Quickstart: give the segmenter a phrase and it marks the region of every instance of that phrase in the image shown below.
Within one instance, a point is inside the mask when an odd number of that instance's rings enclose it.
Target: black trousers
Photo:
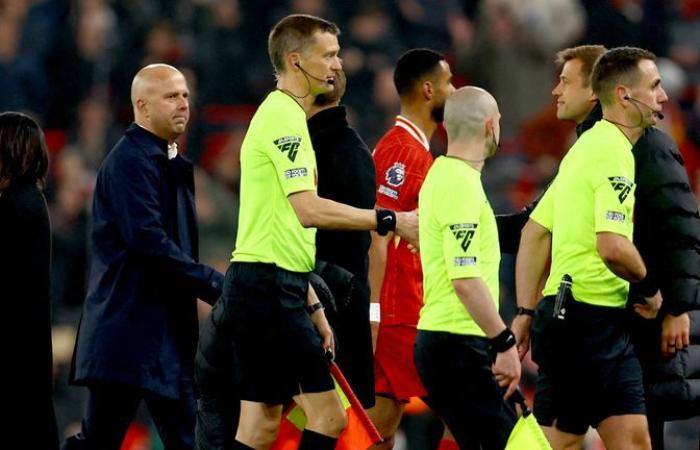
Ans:
[[[168,399],[140,389],[129,386],[112,384],[102,384],[89,387],[89,394],[87,410],[80,433],[69,438],[64,445],[63,450],[119,450],[121,446],[128,428],[135,415],[141,400],[144,401],[154,421],[165,450],[193,450],[196,403],[195,405],[194,381],[190,378],[181,382],[181,395],[179,399]]]
[[[485,338],[452,334],[443,332],[419,331],[415,342],[414,357],[419,376],[428,392],[427,403],[445,422],[462,450],[503,450],[517,419],[515,411],[512,405],[503,400],[504,390],[498,386],[491,371],[491,367],[494,357]]]

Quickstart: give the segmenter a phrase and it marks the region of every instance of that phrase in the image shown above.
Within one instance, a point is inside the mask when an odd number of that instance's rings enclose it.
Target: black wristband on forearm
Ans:
[[[516,315],[526,315],[532,317],[534,317],[535,313],[535,310],[520,306],[517,309]]]
[[[377,222],[376,231],[379,235],[383,236],[387,235],[389,231],[394,231],[396,227],[397,221],[396,215],[394,211],[381,208],[375,209],[376,215],[376,220]]]
[[[514,334],[510,329],[506,328],[503,332],[491,339],[488,340],[491,346],[496,352],[500,353],[504,352],[508,350],[516,344],[516,339]]]

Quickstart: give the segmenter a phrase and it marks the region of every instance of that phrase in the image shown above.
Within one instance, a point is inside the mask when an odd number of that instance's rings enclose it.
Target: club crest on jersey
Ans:
[[[288,157],[290,161],[294,162],[297,155],[298,151],[301,141],[301,137],[297,136],[284,136],[273,141],[276,146],[282,153],[286,152]]]
[[[450,229],[454,236],[457,241],[460,242],[460,246],[465,253],[470,245],[473,237],[478,226],[478,224],[474,223],[460,223],[451,225],[450,224]]]
[[[393,187],[397,187],[402,185],[405,179],[405,165],[399,162],[395,162],[391,167],[389,167],[385,173],[385,177],[387,184]]]
[[[615,176],[613,177],[608,177],[612,187],[618,194],[618,198],[621,204],[623,203],[631,191],[634,183],[626,177]]]

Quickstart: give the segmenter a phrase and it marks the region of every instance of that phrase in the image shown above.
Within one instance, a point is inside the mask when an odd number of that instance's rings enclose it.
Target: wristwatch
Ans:
[[[310,305],[306,305],[306,309],[309,315],[313,315],[316,311],[323,309],[325,309],[324,305],[319,301]]]
[[[527,308],[520,306],[517,309],[517,315],[526,315],[532,317],[534,317],[535,313],[535,311],[536,310]]]

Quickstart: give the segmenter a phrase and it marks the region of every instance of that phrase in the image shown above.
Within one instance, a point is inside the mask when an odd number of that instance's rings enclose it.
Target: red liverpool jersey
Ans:
[[[377,206],[398,211],[412,211],[418,207],[418,197],[421,186],[433,161],[429,148],[429,143],[424,133],[409,120],[398,115],[395,124],[379,141],[373,154],[375,164],[377,188]],[[396,237],[389,242],[385,275],[380,296],[382,325],[409,325],[416,326],[423,301],[422,274],[419,254],[411,254],[407,247],[407,242]]]

